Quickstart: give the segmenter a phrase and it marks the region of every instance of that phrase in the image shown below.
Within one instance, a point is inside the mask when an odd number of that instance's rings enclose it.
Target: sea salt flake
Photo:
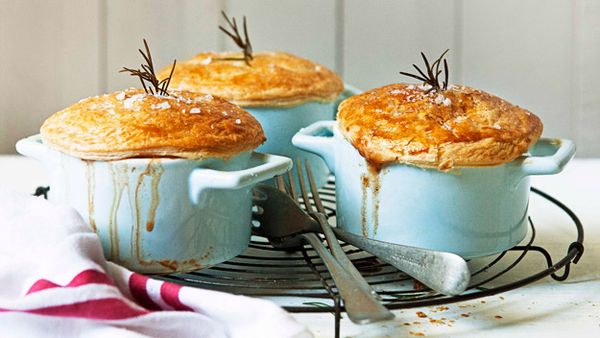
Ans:
[[[433,87],[431,85],[427,84],[421,84],[423,85],[419,85],[418,87],[420,90],[427,91],[431,90]]]
[[[455,118],[454,121],[456,123],[460,123],[466,120],[468,118],[465,116],[459,116]]]
[[[415,89],[415,86],[411,84],[412,85],[407,86],[407,89],[411,90]]]
[[[225,111],[224,111],[222,113],[224,116],[228,116],[228,113]]]
[[[125,94],[124,92],[120,92],[120,93],[116,95],[116,99],[120,101],[121,101],[125,98]]]
[[[211,63],[212,61],[212,57],[208,57],[206,58],[201,61],[200,60],[200,64],[205,65],[207,65]]]
[[[194,98],[194,102],[202,102],[211,101],[213,100],[213,96],[209,94],[205,95],[197,97]]]
[[[444,101],[445,97],[443,95],[439,94],[438,95],[437,97],[436,97],[434,102],[437,104],[440,104]]]
[[[395,95],[398,94],[402,93],[404,91],[397,89],[393,89],[395,90],[391,90],[390,93],[391,94]]]
[[[133,104],[133,100],[132,98],[128,98],[128,99],[124,101],[124,107],[127,109],[131,109]]]
[[[445,98],[443,102],[443,105],[446,106],[450,106],[452,102],[451,101],[449,98]]]
[[[235,123],[239,125],[240,123],[241,125],[241,119],[237,119],[236,118]]]
[[[315,71],[320,72],[322,69],[322,67],[318,65],[316,66],[315,67]]]
[[[139,101],[145,96],[142,94],[138,94],[131,96],[131,97],[124,100],[123,102],[124,106],[126,109],[130,109],[132,108],[134,103]]]
[[[178,100],[178,98],[168,95],[155,94],[152,96],[154,96],[158,98],[166,99],[171,100]]]
[[[157,105],[156,104],[156,108],[161,109],[169,109],[171,107],[169,103],[167,102],[163,102],[161,103]]]
[[[190,110],[190,114],[197,114],[201,112],[202,111],[198,108],[193,108]]]

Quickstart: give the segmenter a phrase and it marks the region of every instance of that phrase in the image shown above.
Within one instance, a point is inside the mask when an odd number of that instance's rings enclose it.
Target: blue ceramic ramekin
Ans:
[[[561,139],[541,139],[531,148],[530,152],[509,163],[491,167],[456,168],[448,172],[397,163],[387,164],[378,170],[369,167],[368,163],[340,133],[335,121],[321,121],[299,131],[293,138],[293,145],[321,156],[335,174],[336,183],[337,223],[339,227],[356,234],[383,241],[455,253],[465,258],[473,258],[501,252],[518,244],[527,233],[527,216],[530,186],[529,176],[559,173],[574,155],[575,147],[572,141]]]
[[[167,273],[192,271],[225,261],[241,253],[247,248],[251,234],[251,190],[253,185],[290,170],[291,160],[283,157],[253,152],[245,152],[227,160],[212,158],[197,161],[193,160],[166,158],[139,158],[110,161],[86,161],[54,150],[43,144],[39,134],[19,141],[16,146],[19,153],[40,160],[49,171],[50,185],[49,200],[74,207],[99,235],[105,255],[108,259],[135,271],[145,273]]]
[[[252,115],[259,121],[268,140],[256,150],[258,151],[285,156],[294,160],[298,159],[305,160],[309,160],[317,186],[323,186],[326,182],[329,173],[329,169],[325,163],[320,157],[297,148],[293,146],[291,140],[298,130],[311,124],[318,121],[333,119],[339,103],[349,97],[361,93],[361,91],[354,87],[349,85],[345,85],[345,89],[336,101],[328,102],[308,102],[298,105],[290,107],[242,107]]]

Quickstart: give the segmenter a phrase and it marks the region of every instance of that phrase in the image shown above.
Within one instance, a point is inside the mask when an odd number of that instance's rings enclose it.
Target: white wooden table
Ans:
[[[572,266],[570,277],[564,282],[557,282],[548,277],[527,286],[502,294],[460,303],[450,304],[446,308],[428,307],[394,311],[397,318],[391,322],[361,326],[352,324],[347,318],[342,320],[341,337],[401,337],[405,336],[452,337],[600,337],[600,159],[575,159],[560,175],[533,178],[533,185],[559,199],[575,212],[582,221],[585,231],[585,252],[579,264]],[[536,244],[543,246],[556,258],[564,256],[569,243],[575,239],[576,233],[568,218],[558,209],[539,198],[532,198],[530,213],[536,223],[537,233]],[[38,186],[47,184],[47,178],[39,162],[18,156],[0,155],[0,186],[30,193]],[[309,327],[317,337],[332,337],[334,331],[332,314],[293,314],[297,319]],[[541,260],[529,259],[518,270],[520,274],[540,270],[545,263]],[[421,312],[428,317],[421,318],[416,312]]]

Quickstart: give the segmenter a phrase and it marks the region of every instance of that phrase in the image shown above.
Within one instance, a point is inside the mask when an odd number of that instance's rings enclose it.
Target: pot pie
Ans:
[[[498,165],[509,162],[526,153],[529,147],[540,137],[543,128],[540,119],[530,112],[489,93],[465,86],[451,85],[444,91],[434,91],[430,85],[390,84],[346,99],[339,107],[337,116],[342,134],[358,151],[368,161],[380,164],[395,162],[405,163],[429,168],[434,167],[440,170],[448,170],[454,167],[474,167]]]
[[[283,52],[264,52],[254,53],[248,66],[244,60],[242,52],[226,52],[220,53],[208,52],[199,54],[189,60],[178,64],[171,78],[171,88],[182,90],[201,92],[214,94],[243,107],[289,107],[312,101],[323,102],[330,102],[335,100],[343,90],[343,82],[334,72],[321,65],[312,62],[306,59]],[[158,72],[158,78],[163,79],[168,77],[171,71],[171,67],[167,67]]]
[[[104,95],[87,98],[54,114],[45,121],[41,128],[41,136],[44,142],[51,147],[73,156],[89,160],[113,160],[140,157],[178,157],[190,159],[200,159],[208,157],[228,158],[242,152],[256,148],[266,140],[262,128],[255,118],[243,109],[216,96],[182,91],[169,90],[170,95],[158,95],[148,94],[143,90],[133,88]]]

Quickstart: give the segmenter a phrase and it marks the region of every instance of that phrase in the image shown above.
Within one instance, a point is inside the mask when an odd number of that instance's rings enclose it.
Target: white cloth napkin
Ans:
[[[302,337],[311,337],[310,332],[274,303],[264,300],[181,286],[148,278],[105,260],[99,240],[74,209],[54,205],[42,199],[0,189],[0,337]]]

